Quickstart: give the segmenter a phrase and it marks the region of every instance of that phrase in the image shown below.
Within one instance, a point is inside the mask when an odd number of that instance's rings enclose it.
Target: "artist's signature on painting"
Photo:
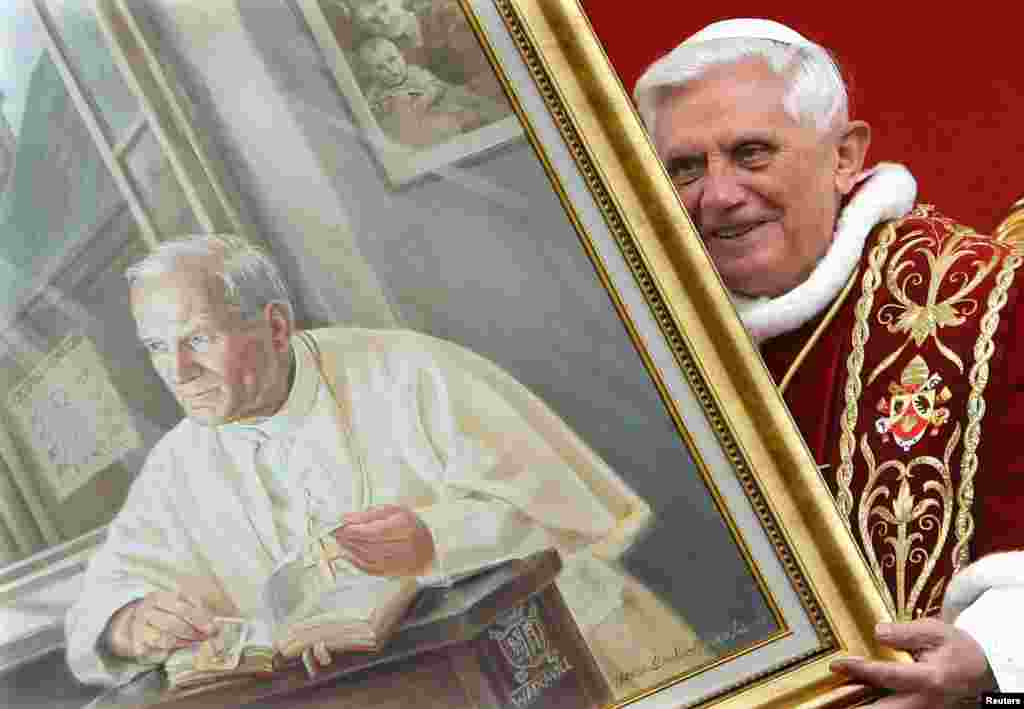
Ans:
[[[665,654],[654,653],[647,662],[632,669],[616,673],[614,679],[617,685],[621,686],[629,684],[648,674],[706,653],[714,654],[717,649],[727,646],[737,639],[748,635],[760,626],[768,625],[771,619],[765,618],[746,624],[735,619],[730,628],[713,636],[704,643],[694,642],[684,646],[676,646],[671,653]]]
[[[615,676],[616,683],[621,686],[628,684],[648,674],[659,670],[667,665],[676,664],[685,659],[701,653],[702,649],[699,644],[695,643],[685,647],[676,646],[670,655],[653,654],[648,663],[627,671],[619,671]]]

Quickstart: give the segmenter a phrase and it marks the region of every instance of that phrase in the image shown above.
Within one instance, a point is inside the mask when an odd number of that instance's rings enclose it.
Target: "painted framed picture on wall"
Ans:
[[[421,0],[409,5],[399,0],[304,0],[297,4],[328,64],[338,86],[389,180],[396,186],[522,136],[521,128],[457,0]]]
[[[476,706],[589,706],[755,708],[851,705],[868,694],[828,671],[828,661],[847,653],[892,658],[872,642],[873,627],[891,615],[678,199],[576,3],[561,0],[184,2],[165,0],[32,0],[19,16],[37,34],[18,95],[22,104],[12,130],[16,160],[9,200],[28,201],[17,174],[38,168],[54,135],[34,99],[32,66],[64,100],[60,123],[89,156],[113,211],[90,236],[49,242],[59,266],[36,277],[31,306],[15,310],[5,334],[1,402],[72,333],[93,343],[138,450],[94,470],[63,500],[52,500],[20,428],[0,430],[0,484],[19,492],[0,508],[0,532],[22,529],[24,519],[51,530],[31,547],[11,547],[0,590],[4,611],[16,616],[55,588],[65,588],[41,632],[0,638],[9,673],[64,645],[79,679],[95,684],[93,707],[192,701],[168,692],[165,675],[103,662],[84,627],[102,633],[111,613],[91,612],[113,595],[102,569],[144,593],[178,589],[174,567],[240,615],[256,614],[256,590],[289,551],[288,523],[307,500],[274,519],[270,496],[299,490],[212,464],[178,465],[207,450],[197,442],[162,458],[183,431],[232,443],[234,419],[202,427],[156,374],[163,351],[140,342],[123,270],[174,239],[218,235],[259,250],[279,268],[298,330],[309,330],[325,356],[294,339],[295,375],[286,391],[331,392],[340,422],[273,458],[287,480],[329,480],[310,494],[328,517],[395,506],[411,511],[431,533],[438,565],[469,549],[489,562],[556,549],[559,563],[547,567],[559,623],[526,602],[470,627],[494,647],[498,670],[467,651],[426,644],[355,673],[343,654],[311,681],[300,672],[195,695],[196,705],[266,705],[341,700]],[[88,530],[56,524],[78,510],[96,510]],[[504,677],[504,695],[466,680],[487,672]],[[399,157],[380,148],[387,141],[416,143]],[[264,501],[248,508],[232,479]],[[116,566],[128,557],[150,565],[145,573]],[[138,515],[140,500],[163,512]],[[583,648],[570,662],[562,644]],[[419,120],[400,117],[402,101]]]

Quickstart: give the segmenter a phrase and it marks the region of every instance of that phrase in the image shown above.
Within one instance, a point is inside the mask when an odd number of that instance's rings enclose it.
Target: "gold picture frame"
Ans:
[[[835,645],[784,670],[760,674],[730,685],[726,692],[697,703],[683,693],[677,698],[671,687],[655,690],[624,705],[744,707],[855,706],[870,692],[866,688],[840,684],[828,670],[826,657],[848,653],[898,659],[902,655],[878,646],[872,637],[875,623],[890,618],[874,580],[838,516],[823,481],[749,337],[743,329],[638,117],[578,2],[574,0],[496,0],[492,3],[468,1],[481,14],[500,17],[557,131],[595,199],[651,309],[657,315],[662,336],[673,345],[673,354],[687,373],[735,473],[760,509],[772,508],[783,533],[774,539],[799,539],[801,552],[809,538],[826,545],[811,551],[806,590],[817,598],[819,618],[842,619],[843,629],[830,625]],[[493,48],[496,63],[507,67],[511,53],[499,54]],[[794,487],[815,497],[813,502],[792,497]],[[536,149],[543,155],[545,143],[533,135]],[[701,466],[713,487],[716,473]]]
[[[846,654],[896,658],[873,641],[873,627],[890,614],[783,402],[739,320],[606,57],[575,0],[458,0],[515,113],[515,131],[528,141],[492,141],[468,152],[399,174],[382,159],[372,125],[359,117],[366,101],[341,79],[343,51],[325,30],[318,0],[283,0],[279,3],[96,0],[82,16],[92,21],[139,112],[112,141],[96,116],[109,108],[83,91],[72,46],[49,7],[74,5],[74,0],[31,0],[37,17],[50,31],[47,51],[127,205],[133,231],[108,249],[106,232],[79,246],[70,259],[103,251],[102,278],[185,227],[205,233],[233,232],[266,246],[281,258],[305,325],[350,322],[377,328],[407,327],[452,340],[500,365],[495,381],[523,383],[609,464],[582,484],[611,501],[617,524],[592,553],[622,573],[624,593],[670,613],[693,633],[654,651],[638,651],[606,679],[616,692],[612,707],[851,707],[869,694],[828,671],[829,661]],[[75,579],[103,536],[103,528],[67,540],[52,529],[45,550],[0,570],[0,601],[6,611],[30,607],[39,594]],[[156,377],[117,366],[121,339],[110,337],[101,356],[147,445],[167,427],[167,398],[131,408]],[[0,639],[0,668],[13,672],[60,645],[61,619],[55,616],[40,631]],[[23,443],[3,434],[0,483],[33,490],[31,464],[17,455]],[[112,298],[81,302],[112,332],[125,307]],[[95,336],[93,321],[82,317],[75,325],[83,336]],[[123,345],[123,356],[138,369],[142,354]],[[699,557],[701,551],[724,549],[732,560]],[[92,273],[90,260],[58,273]],[[130,160],[136,145],[154,146],[134,164]],[[117,474],[136,473],[142,460],[129,460]],[[63,289],[70,301],[80,292],[76,281]],[[100,486],[110,471],[91,475]]]

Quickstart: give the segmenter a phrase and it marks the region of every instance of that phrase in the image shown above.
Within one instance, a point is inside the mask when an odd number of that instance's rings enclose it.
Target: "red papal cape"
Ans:
[[[975,232],[920,204],[902,218],[877,224],[866,238],[858,266],[833,304],[797,329],[762,342],[763,355],[842,512],[876,575],[884,581],[887,602],[898,618],[905,620],[938,613],[951,575],[972,560],[994,551],[1024,548],[1024,353],[1021,345],[1024,317],[1017,274],[1024,250]]]

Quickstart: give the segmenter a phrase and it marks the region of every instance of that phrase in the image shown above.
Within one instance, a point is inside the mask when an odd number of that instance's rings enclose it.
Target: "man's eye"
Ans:
[[[144,349],[150,354],[159,354],[166,353],[168,350],[166,343],[158,341],[147,341],[143,342]]]
[[[770,159],[772,152],[768,145],[761,144],[744,144],[735,150],[735,156],[738,163],[746,167],[755,167],[763,165]]]
[[[704,168],[703,161],[693,160],[679,160],[670,162],[668,166],[668,170],[670,177],[675,185],[679,187],[688,185],[700,178],[704,172]]]
[[[196,352],[202,353],[207,351],[212,343],[212,338],[208,335],[194,335],[189,338],[187,342],[190,349]]]

